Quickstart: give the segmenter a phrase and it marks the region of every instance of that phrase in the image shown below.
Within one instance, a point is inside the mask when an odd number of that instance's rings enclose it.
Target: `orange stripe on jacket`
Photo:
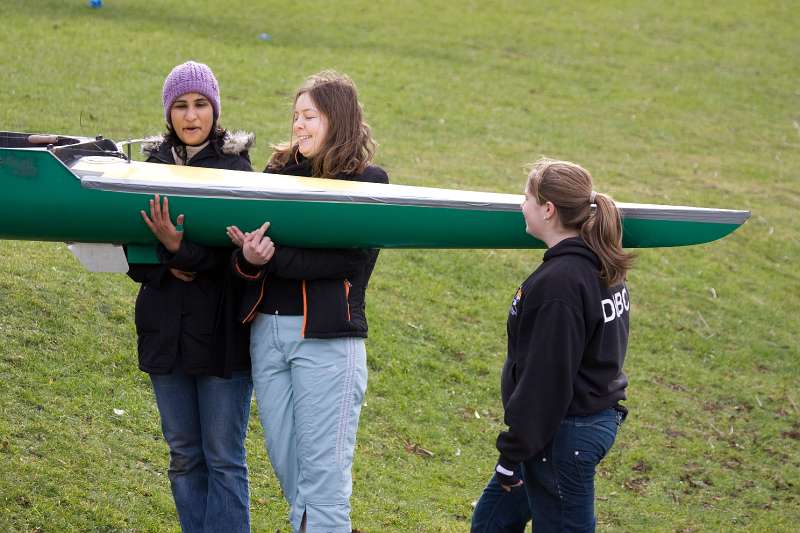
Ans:
[[[260,289],[258,298],[254,305],[248,314],[242,322],[244,324],[251,322],[256,314],[260,304],[263,299],[265,286],[266,282],[266,275],[262,280],[260,285]]]
[[[350,305],[349,301],[350,283],[347,279],[344,280],[345,294],[346,299],[347,315],[347,320],[350,321],[351,319]]]
[[[305,338],[308,312],[307,311],[307,284],[306,280],[302,280],[302,285],[303,307],[303,320],[301,332],[303,338]]]
[[[258,279],[261,275],[261,273],[255,275],[251,275],[246,273],[241,270],[239,263],[239,258],[237,255],[235,262],[235,268],[238,274],[239,274],[243,277],[250,280],[254,280]]]

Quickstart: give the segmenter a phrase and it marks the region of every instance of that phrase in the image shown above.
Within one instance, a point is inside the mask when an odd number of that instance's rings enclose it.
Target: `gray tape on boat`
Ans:
[[[296,190],[272,188],[243,188],[220,185],[216,186],[188,184],[181,182],[162,182],[156,185],[151,182],[139,182],[132,180],[114,178],[108,179],[92,171],[76,170],[75,174],[79,177],[83,188],[120,192],[140,193],[235,199],[279,200],[322,202],[360,203],[466,209],[490,211],[519,211],[521,198],[509,201],[504,198],[514,196],[495,193],[483,193],[471,191],[451,191],[463,197],[472,195],[475,200],[418,196],[378,195],[368,193],[376,191],[366,191],[362,194],[310,189]],[[503,197],[504,201],[492,201],[493,197]],[[411,187],[423,193],[427,188]],[[431,191],[441,191],[438,189],[427,189]],[[396,190],[402,186],[392,186]]]
[[[102,172],[83,170],[74,170],[84,188],[121,192],[235,199],[355,203],[445,208],[488,211],[519,211],[522,195],[415,187],[392,185],[366,184],[364,193],[345,193],[321,189],[293,189],[271,187],[267,184],[257,187],[232,187],[228,185],[200,185],[183,182],[165,182],[157,183],[115,178],[104,178]],[[650,204],[638,204],[617,202],[623,218],[653,220],[663,220],[733,224],[741,224],[750,217],[749,211]],[[386,194],[372,194],[384,187]],[[391,194],[401,190],[407,194]],[[430,192],[430,196],[425,195],[426,190]],[[452,197],[445,197],[448,192]]]
[[[636,204],[619,202],[617,205],[621,212],[623,218],[631,218],[649,220],[666,220],[734,224],[741,225],[751,216],[749,211],[694,207],[651,204]]]

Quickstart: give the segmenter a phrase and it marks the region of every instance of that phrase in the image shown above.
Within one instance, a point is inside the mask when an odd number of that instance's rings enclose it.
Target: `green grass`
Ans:
[[[753,210],[752,220],[724,241],[689,248],[642,250],[630,280],[634,309],[628,360],[630,417],[598,476],[598,528],[605,531],[794,531],[800,521],[800,284],[797,215],[800,204],[800,87],[797,82],[800,48],[792,2],[455,2],[308,2],[293,4],[231,0],[222,9],[199,2],[108,0],[101,10],[88,9],[83,1],[7,0],[0,5],[1,129],[130,138],[161,131],[160,85],[171,66],[190,58],[209,63],[221,81],[224,125],[257,132],[254,165],[263,167],[270,145],[289,133],[289,99],[305,76],[326,67],[348,72],[358,83],[369,122],[380,144],[378,159],[395,183],[509,192],[521,190],[525,164],[542,155],[578,161],[594,172],[597,188],[622,201],[682,204]],[[166,474],[167,452],[147,376],[136,369],[133,306],[136,286],[123,276],[85,273],[62,244],[0,241],[0,531],[177,531]],[[493,441],[502,424],[498,374],[504,357],[505,314],[515,287],[539,263],[541,251],[383,251],[370,288],[369,388],[358,437],[353,502],[354,526],[368,532],[466,532],[471,511],[496,459]],[[269,465],[254,416],[248,440],[254,531],[287,531],[286,508]],[[261,31],[273,35],[270,43],[256,39]]]

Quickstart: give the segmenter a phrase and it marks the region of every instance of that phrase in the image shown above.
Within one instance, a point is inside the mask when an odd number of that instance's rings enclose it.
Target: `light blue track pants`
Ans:
[[[350,500],[352,489],[352,466],[359,415],[367,384],[366,350],[363,338],[306,339],[301,336],[303,317],[258,314],[252,325],[251,334],[252,377],[269,457],[290,507],[290,518],[294,531],[298,532],[305,512],[307,533],[351,533]]]

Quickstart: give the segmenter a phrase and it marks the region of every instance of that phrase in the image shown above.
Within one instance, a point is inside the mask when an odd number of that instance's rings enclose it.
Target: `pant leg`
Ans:
[[[208,471],[203,451],[201,429],[195,378],[177,372],[165,375],[150,375],[160,415],[163,435],[169,446],[170,452],[170,461],[168,475],[182,531],[186,533],[202,533],[207,502],[208,484]]]
[[[534,527],[536,533],[561,531],[563,510],[558,482],[558,472],[554,465],[552,450],[556,437],[541,453],[523,464],[521,469]]]
[[[531,518],[528,500],[524,486],[515,488],[510,493],[504,490],[494,474],[483,492],[473,512],[471,527],[471,533],[524,533],[525,527]]]
[[[297,498],[292,510],[292,523],[297,530],[304,512],[307,517],[306,533],[351,533],[350,498],[352,491],[352,466],[360,411],[367,385],[366,353],[363,338],[340,338],[336,339],[300,339],[290,357],[297,438],[298,461],[300,469]]]
[[[204,453],[208,471],[208,496],[205,519],[205,532],[246,533],[250,531],[249,496],[245,443],[253,387],[249,371],[235,373],[230,379],[207,376],[197,377],[198,397]]]
[[[562,423],[553,440],[543,453],[524,464],[523,474],[528,491],[534,526],[537,533],[553,531],[590,532],[595,531],[596,521],[594,510],[594,479],[596,467],[612,447],[620,421],[619,413],[612,408],[589,416],[567,417]]]
[[[280,317],[273,315],[258,314],[251,327],[251,341],[250,345],[253,383],[259,411],[259,417],[264,433],[265,444],[271,463],[287,501],[291,508],[296,498],[299,473],[295,428],[293,398],[290,369],[280,336],[281,329],[291,328],[294,322],[297,338],[302,324],[302,317]],[[279,329],[279,322],[286,325]]]

